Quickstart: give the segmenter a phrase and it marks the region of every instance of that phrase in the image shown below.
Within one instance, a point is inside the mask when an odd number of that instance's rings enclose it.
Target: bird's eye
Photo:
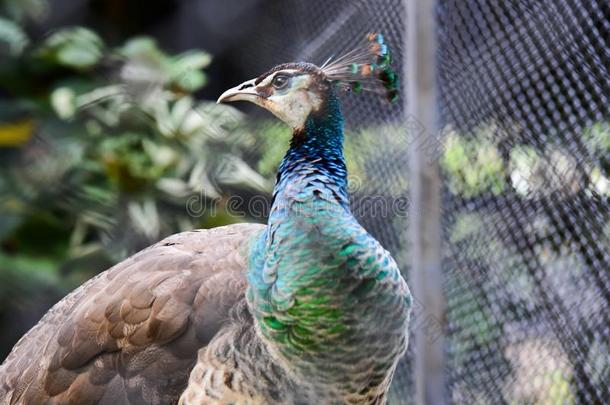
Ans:
[[[289,79],[288,76],[279,74],[275,76],[272,81],[272,84],[275,89],[281,89],[285,87],[288,83]]]

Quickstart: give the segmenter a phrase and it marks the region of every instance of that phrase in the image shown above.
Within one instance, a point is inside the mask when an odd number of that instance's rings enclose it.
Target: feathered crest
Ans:
[[[398,78],[391,66],[392,59],[390,51],[384,41],[383,35],[378,33],[368,33],[362,45],[332,61],[332,57],[321,66],[321,70],[329,80],[334,81],[344,88],[357,93],[364,91],[384,92],[388,100],[393,103],[397,101],[399,84]]]

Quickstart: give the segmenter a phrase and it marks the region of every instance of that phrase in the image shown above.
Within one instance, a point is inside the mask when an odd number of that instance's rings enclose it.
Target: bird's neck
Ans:
[[[247,302],[254,316],[257,334],[276,362],[296,376],[307,377],[307,385],[317,392],[328,392],[327,403],[345,403],[344,398],[349,396],[356,403],[374,403],[367,396],[371,390],[383,396],[395,363],[404,346],[405,312],[403,302],[390,280],[400,280],[397,270],[376,243],[357,222],[348,208],[347,175],[342,149],[343,123],[337,98],[330,97],[324,110],[309,117],[302,132],[297,131],[280,167],[267,229],[252,245],[249,256]],[[384,339],[379,338],[379,330],[384,330]],[[387,317],[379,316],[383,313],[392,314]]]
[[[343,233],[350,233],[350,228],[342,225],[355,220],[348,209],[347,175],[343,152],[343,122],[338,100],[331,96],[322,110],[308,118],[303,129],[295,132],[290,147],[279,168],[267,230],[256,243],[251,251],[248,275],[249,284],[248,301],[258,323],[259,332],[277,358],[290,363],[289,367],[304,372],[315,362],[299,355],[303,350],[318,354],[322,350],[334,350],[332,343],[324,342],[323,336],[334,335],[343,328],[342,323],[353,323],[352,314],[337,309],[345,292],[336,282],[346,270],[331,263],[322,262],[336,255],[341,246],[336,246],[338,240],[350,239]],[[302,341],[295,341],[294,329],[302,334]],[[311,327],[319,337],[304,336],[312,333]]]
[[[290,188],[300,188],[304,190],[309,187],[312,192],[333,195],[337,203],[347,210],[348,205],[347,182],[347,172],[343,152],[343,119],[338,98],[331,92],[326,102],[319,111],[310,115],[303,128],[294,131],[290,146],[278,170],[277,182],[274,191],[274,205],[279,205],[283,203],[283,199],[291,197],[285,193]],[[324,179],[324,187],[314,189],[310,187],[311,182],[317,178]]]

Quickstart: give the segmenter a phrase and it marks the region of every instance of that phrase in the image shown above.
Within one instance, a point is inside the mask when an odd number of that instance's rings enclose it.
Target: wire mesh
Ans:
[[[445,268],[448,329],[447,338],[449,397],[454,403],[605,403],[610,398],[609,323],[610,296],[609,181],[610,57],[610,4],[605,1],[543,1],[444,0],[439,3],[439,80],[445,144],[441,163],[445,174],[444,223],[447,253]]]

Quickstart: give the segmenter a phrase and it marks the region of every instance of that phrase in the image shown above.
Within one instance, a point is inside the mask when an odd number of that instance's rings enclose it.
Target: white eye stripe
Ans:
[[[263,87],[269,85],[271,82],[274,76],[275,75],[269,75],[261,81],[258,85],[259,86]]]
[[[293,69],[285,69],[287,70],[282,70],[275,72],[272,74],[266,77],[262,82],[257,85],[260,86],[265,86],[270,85],[274,78],[279,74],[293,75],[299,73],[300,73],[300,71]]]

